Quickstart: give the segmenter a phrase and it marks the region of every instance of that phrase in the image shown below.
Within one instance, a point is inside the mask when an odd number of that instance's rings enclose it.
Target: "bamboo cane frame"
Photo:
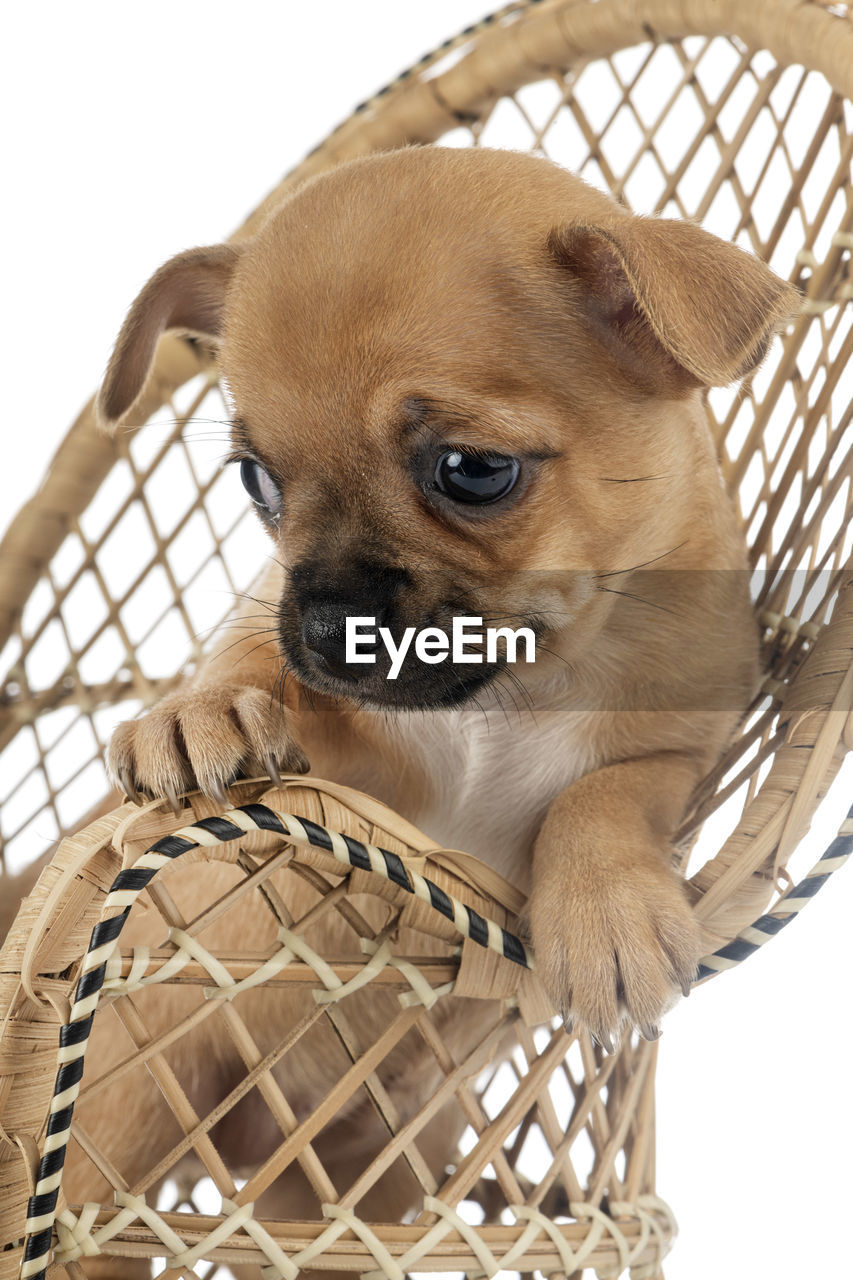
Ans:
[[[724,183],[729,182],[754,248],[768,256],[775,250],[821,143],[836,129],[842,142],[836,175],[811,225],[806,224],[797,282],[805,286],[806,303],[766,389],[749,388],[714,425],[726,481],[736,494],[751,460],[760,455],[765,468],[761,493],[745,516],[755,563],[798,563],[809,552],[804,584],[793,607],[771,570],[760,598],[768,673],[765,701],[700,792],[681,833],[688,844],[706,815],[748,780],[749,798],[733,835],[693,878],[699,916],[728,938],[750,922],[801,836],[853,738],[849,673],[853,651],[853,584],[838,555],[839,534],[819,555],[814,530],[843,491],[851,460],[842,452],[850,412],[835,425],[817,467],[808,474],[803,459],[827,412],[834,382],[849,364],[853,335],[842,327],[851,291],[847,261],[853,242],[853,201],[850,184],[851,133],[839,125],[840,100],[830,98],[771,235],[762,239],[752,223],[750,197],[731,168],[740,146],[779,79],[769,74],[730,141],[720,135],[716,115],[749,67],[753,49],[768,49],[781,68],[791,63],[823,74],[839,98],[853,98],[853,27],[849,6],[769,0],[750,6],[682,0],[547,0],[513,6],[461,43],[462,57],[446,70],[433,58],[368,102],[274,190],[234,235],[249,236],[275,205],[300,182],[347,158],[408,142],[430,142],[463,123],[473,124],[475,139],[500,98],[541,77],[586,65],[635,43],[669,42],[687,78],[696,65],[680,41],[691,35],[736,35],[743,59],[715,104],[692,79],[705,119],[680,163],[668,175],[661,202],[677,194],[679,181],[706,138],[715,137],[720,147],[720,168],[695,216],[705,214]],[[22,509],[0,546],[0,647],[19,624],[21,610],[64,538],[126,447],[126,438],[110,439],[97,433],[90,404],[62,442],[41,492]],[[138,423],[165,404],[190,377],[212,369],[203,351],[177,337],[163,340]],[[582,1056],[593,1081],[591,1104],[611,1167],[622,1129],[635,1123],[623,1115],[614,1133],[597,1097],[605,1072],[587,1043]],[[627,1201],[634,1203],[652,1160],[650,1075],[640,1101],[645,1119],[636,1139],[646,1154],[625,1183]],[[573,98],[565,103],[617,195],[632,175],[609,168],[604,148]],[[792,413],[774,456],[764,446],[781,392],[794,385],[801,409]],[[816,329],[820,330],[825,380],[816,386],[797,363]],[[822,261],[814,255],[816,237],[838,192],[847,203]],[[16,702],[0,704],[0,745],[11,740],[26,717]],[[780,546],[772,545],[785,500],[799,476],[804,488]],[[75,917],[81,906],[77,881],[62,909],[79,958],[84,941]],[[61,1004],[66,990],[46,954],[38,989]],[[30,1134],[38,1130],[36,1123],[22,1126],[16,1151],[26,1174],[33,1169]],[[746,400],[752,423],[735,453],[727,451]],[[559,1163],[560,1140],[545,1100],[542,1120],[555,1148],[553,1168]],[[798,610],[821,572],[828,578],[818,604]],[[51,1021],[40,1007],[32,1009],[34,1036],[46,1034]],[[134,672],[147,701],[172,682],[150,682]],[[31,715],[65,695],[61,689],[33,699]],[[116,680],[93,692],[105,702],[125,691]],[[782,477],[771,483],[774,463],[792,445]],[[633,1048],[617,1070],[631,1083]],[[655,155],[655,128],[646,129],[647,152]],[[499,1176],[507,1193],[513,1189],[508,1165]],[[534,145],[544,140],[548,126],[534,130]],[[766,761],[771,772],[758,783],[758,768]],[[475,1117],[478,1104],[470,1094],[465,1107]],[[602,1192],[601,1173],[592,1190]],[[239,1025],[228,1030],[240,1040]]]

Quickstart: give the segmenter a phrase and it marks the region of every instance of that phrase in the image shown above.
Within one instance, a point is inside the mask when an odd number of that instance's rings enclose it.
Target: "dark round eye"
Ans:
[[[519,472],[519,463],[517,459],[501,455],[482,455],[454,450],[443,453],[438,460],[435,473],[435,482],[440,491],[457,502],[472,504],[486,504],[505,496],[515,485]]]
[[[282,495],[277,485],[265,468],[255,461],[250,459],[242,459],[240,466],[240,472],[242,484],[254,502],[265,511],[272,515],[280,514],[282,507]]]

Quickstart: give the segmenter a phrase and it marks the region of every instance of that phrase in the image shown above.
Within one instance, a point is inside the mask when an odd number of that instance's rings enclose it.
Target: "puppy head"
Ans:
[[[357,668],[343,661],[345,617],[372,616],[397,638],[406,627],[449,629],[453,615],[481,616],[490,625],[528,625],[570,659],[592,647],[614,603],[596,587],[596,576],[677,544],[698,503],[720,503],[719,484],[697,410],[700,389],[739,379],[760,360],[775,329],[797,309],[797,295],[758,260],[690,224],[635,216],[549,162],[514,153],[429,147],[366,157],[309,183],[284,202],[251,242],[181,253],[157,272],[130,310],[99,396],[100,415],[115,424],[140,395],[159,333],[176,328],[215,340],[234,409],[234,457],[287,572],[279,625],[285,658],[303,683],[333,694],[406,708],[462,703],[496,675],[502,664],[407,663],[396,681],[388,681],[388,659]],[[655,476],[661,485],[620,483]]]

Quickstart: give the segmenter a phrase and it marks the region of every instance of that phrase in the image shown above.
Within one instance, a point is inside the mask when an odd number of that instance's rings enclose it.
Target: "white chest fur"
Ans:
[[[443,847],[463,849],[481,858],[524,891],[528,888],[530,860],[534,839],[550,804],[563,789],[595,765],[589,733],[589,716],[564,712],[547,714],[507,710],[507,716],[492,708],[485,714],[474,706],[441,713],[414,713],[395,717],[384,726],[397,752],[426,782],[421,803],[408,792],[405,815]]]

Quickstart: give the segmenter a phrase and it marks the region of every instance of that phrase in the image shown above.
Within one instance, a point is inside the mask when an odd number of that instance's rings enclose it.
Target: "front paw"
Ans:
[[[688,993],[703,951],[700,929],[688,902],[682,879],[655,855],[646,864],[594,869],[586,859],[575,872],[563,861],[539,878],[529,903],[529,917],[538,973],[548,994],[567,1022],[580,1022],[611,1052],[614,1036],[625,1022],[635,1025],[648,1040],[658,1038],[660,1018],[681,992]]]
[[[237,776],[267,775],[277,781],[279,768],[292,772],[307,772],[308,760],[288,730],[286,714],[270,694],[252,686],[232,684],[209,684],[168,695],[142,718],[118,724],[108,748],[107,767],[113,780],[137,801],[141,793],[174,801],[179,793],[196,787],[223,804],[228,804],[225,786]]]

